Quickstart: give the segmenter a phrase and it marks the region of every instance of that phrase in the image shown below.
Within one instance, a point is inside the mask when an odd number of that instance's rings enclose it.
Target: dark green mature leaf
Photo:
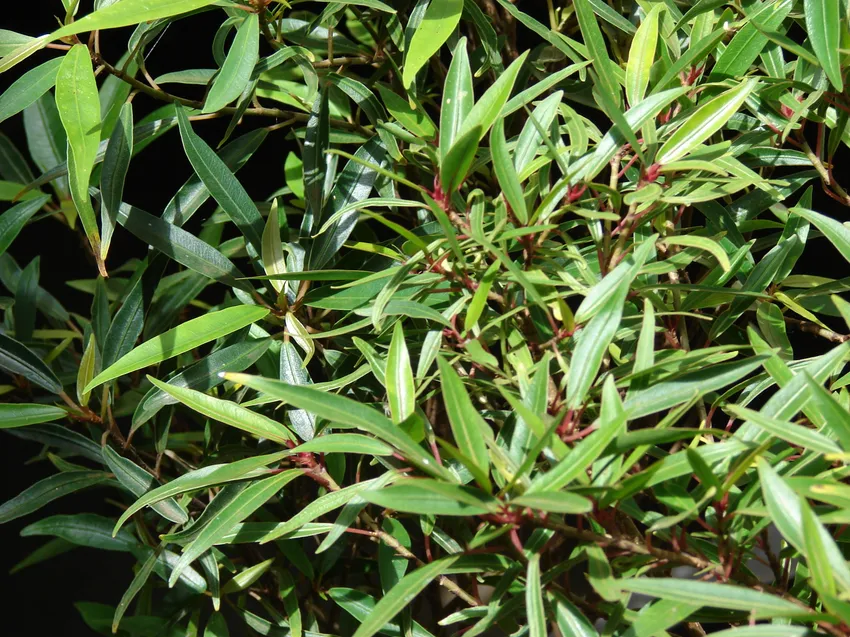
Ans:
[[[112,536],[112,520],[99,515],[85,513],[72,515],[57,515],[42,519],[24,528],[21,532],[21,536],[26,537],[47,535],[61,538],[74,544],[104,550],[130,552],[140,545],[129,531],[123,530]]]
[[[0,429],[23,427],[52,421],[60,419],[67,415],[67,411],[59,407],[49,405],[31,404],[0,404]]]
[[[303,474],[300,470],[293,469],[282,472],[275,476],[256,481],[243,491],[239,497],[221,510],[218,515],[189,545],[185,547],[168,580],[169,587],[173,587],[186,567],[199,557],[216,542],[219,536],[230,529],[233,525],[243,520],[264,504],[289,482]]]
[[[123,227],[170,258],[204,276],[246,291],[254,289],[247,282],[238,280],[244,277],[231,261],[220,252],[202,240],[175,225],[153,216],[138,208],[123,203],[119,210],[117,220]]]
[[[10,374],[23,376],[29,381],[54,394],[59,394],[63,392],[62,385],[52,370],[30,350],[21,343],[3,334],[0,334],[0,368]]]
[[[49,196],[45,195],[30,200],[21,202],[4,212],[0,217],[0,254],[4,253],[12,243],[28,221],[37,212],[49,201]]]
[[[260,254],[262,249],[263,222],[257,207],[222,159],[194,132],[184,109],[177,105],[177,118],[184,149],[195,171],[216,201],[244,235],[248,243]]]
[[[61,472],[39,481],[26,489],[18,495],[0,505],[0,524],[5,523],[20,517],[33,513],[54,500],[71,493],[106,482],[110,477],[108,473],[101,471],[81,471]]]

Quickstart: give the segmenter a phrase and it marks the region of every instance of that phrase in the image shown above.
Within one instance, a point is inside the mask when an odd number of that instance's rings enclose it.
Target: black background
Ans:
[[[132,577],[132,557],[82,547],[11,576],[7,573],[12,566],[45,542],[46,538],[22,538],[17,535],[24,526],[44,515],[88,511],[115,516],[116,508],[103,501],[103,493],[95,490],[66,496],[36,514],[0,526],[0,615],[3,635],[62,635],[71,636],[92,634],[72,605],[76,601],[91,601],[116,605]],[[81,259],[81,236],[60,224],[46,221],[25,228],[10,250],[22,268],[36,255],[41,255],[41,283],[71,311],[88,314],[91,297],[67,288],[65,280],[92,278],[96,273],[93,263]],[[131,163],[124,200],[157,215],[192,172],[176,130],[165,135]],[[146,60],[153,77],[171,70],[215,67],[209,44],[223,16],[216,10],[172,24]],[[240,180],[254,199],[261,200],[283,183],[283,160],[295,144],[286,138],[286,131],[273,132],[239,174]],[[3,474],[0,501],[4,501],[53,471],[46,460],[30,464],[26,461],[39,453],[41,446],[0,434]],[[55,28],[53,13],[63,13],[60,0],[4,3],[0,28],[38,36]],[[848,275],[847,264],[824,239],[810,244],[794,272],[839,278]],[[109,266],[114,267],[131,256],[143,257],[146,247],[119,228],[115,232]],[[102,32],[101,45],[105,58],[113,63],[121,56],[131,29]],[[44,50],[0,77],[0,91],[28,69],[59,53]],[[829,344],[805,335],[793,335],[797,358],[829,350]],[[848,211],[825,196],[815,181],[815,208],[843,221]],[[195,123],[195,130],[214,146],[225,130],[227,119]],[[20,115],[1,124],[0,128],[22,151],[26,146]],[[136,120],[161,105],[140,94],[133,100]],[[536,14],[543,0],[519,1],[520,9]],[[189,98],[199,99],[198,87],[177,87],[174,91]],[[842,155],[837,161],[836,176],[848,186]],[[538,44],[519,27],[520,51],[524,42]],[[247,120],[239,131],[267,123]],[[207,207],[192,220],[196,224],[212,209]],[[91,3],[83,1],[81,13],[89,12]],[[834,329],[847,331],[838,321]]]

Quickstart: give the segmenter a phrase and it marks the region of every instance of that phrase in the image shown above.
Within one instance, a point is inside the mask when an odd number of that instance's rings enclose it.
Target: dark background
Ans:
[[[79,548],[10,576],[8,570],[49,538],[19,538],[19,530],[40,516],[87,511],[114,516],[117,508],[103,501],[103,491],[92,490],[63,497],[38,513],[0,526],[0,613],[3,617],[3,635],[64,635],[69,637],[92,634],[72,605],[80,600],[116,605],[131,579],[133,559],[125,554]],[[97,274],[93,263],[81,259],[81,236],[58,223],[46,221],[26,227],[10,250],[22,268],[36,255],[41,255],[41,283],[71,311],[88,314],[91,297],[68,288],[66,280],[91,278]],[[131,162],[124,200],[157,215],[192,172],[175,128],[157,141]],[[151,76],[178,69],[215,67],[209,44],[223,17],[218,10],[173,23],[146,59]],[[284,130],[273,132],[239,174],[239,179],[256,201],[266,197],[283,183],[283,163],[287,153],[296,147]],[[0,449],[4,478],[0,491],[0,502],[8,499],[53,471],[47,461],[26,462],[40,452],[40,446],[0,433]],[[63,13],[60,0],[6,3],[0,27],[35,36],[52,30],[57,25],[52,12]],[[807,248],[794,272],[839,278],[849,274],[846,262],[822,239]],[[128,258],[144,256],[146,247],[117,227],[108,264],[113,268]],[[102,32],[101,47],[105,58],[114,63],[122,54],[131,29]],[[791,335],[798,358],[821,353],[832,345],[798,333]],[[848,211],[824,195],[818,183],[811,182],[815,187],[813,208],[843,221]],[[0,77],[0,91],[24,72],[59,52],[44,50]],[[197,122],[194,129],[214,146],[226,130],[227,119]],[[0,129],[24,152],[26,148],[22,119],[18,115],[0,125]],[[137,120],[161,104],[141,94],[134,99],[134,115]],[[171,86],[175,93],[194,99],[201,98],[201,87]],[[208,203],[186,229],[192,231],[212,209]],[[540,0],[519,2],[522,9],[537,14],[534,5],[546,6]],[[246,118],[237,135],[255,126],[271,124]],[[519,28],[520,51],[525,41],[534,46],[539,42]],[[83,1],[80,13],[89,12],[91,3]],[[836,321],[835,330],[845,332],[847,327]],[[10,620],[21,619],[19,627],[12,627]],[[836,168],[840,181],[847,172]],[[843,167],[843,156],[835,163]]]

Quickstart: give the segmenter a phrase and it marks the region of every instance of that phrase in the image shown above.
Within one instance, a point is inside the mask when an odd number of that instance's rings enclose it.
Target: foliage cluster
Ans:
[[[721,631],[727,637],[797,637],[813,632],[850,635],[850,568],[845,558],[850,520],[850,428],[846,280],[800,272],[807,250],[833,250],[850,261],[850,229],[814,207],[813,199],[850,204],[832,164],[850,143],[847,0],[680,1],[548,0],[343,0],[304,4],[279,0],[100,0],[80,11],[76,0],[63,0],[61,27],[39,38],[0,30],[0,71],[40,58],[0,96],[0,123],[22,114],[30,159],[0,135],[0,194],[9,204],[0,217],[0,279],[4,287],[0,366],[9,375],[0,406],[0,428],[43,446],[40,460],[54,472],[0,506],[0,522],[32,516],[22,535],[46,538],[17,568],[30,567],[79,546],[130,553],[138,562],[111,606],[82,601],[78,609],[94,631],[127,635],[381,635],[484,634],[644,637]],[[90,315],[71,314],[41,282],[38,256],[20,266],[6,251],[26,224],[78,228],[93,275],[73,288],[92,299]],[[163,135],[178,135],[194,172],[161,212],[149,213],[123,200],[128,170],[157,151],[145,149]],[[198,20],[211,12],[223,20],[211,44],[217,67],[159,74],[145,65],[146,53],[174,20]],[[86,512],[38,518],[43,505],[83,489],[97,489],[116,507],[114,519]],[[267,170],[268,198],[248,193],[235,175],[263,143],[293,149]],[[149,247],[146,259],[125,261],[109,247],[120,232]],[[100,44],[128,25],[125,56],[106,60]],[[230,122],[223,140],[203,138],[210,117]],[[201,102],[180,96],[191,85],[204,87]]]

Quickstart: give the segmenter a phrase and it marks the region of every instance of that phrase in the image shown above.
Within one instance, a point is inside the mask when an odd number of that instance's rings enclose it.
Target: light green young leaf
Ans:
[[[674,578],[646,578],[642,578],[618,580],[618,585],[623,590],[668,600],[679,601],[704,607],[710,607],[749,612],[756,618],[789,617],[805,615],[809,611],[806,607],[771,594],[739,586]]]
[[[526,576],[525,604],[529,629],[529,637],[547,637],[548,633],[541,580],[540,561],[540,553],[535,553],[529,558]]]
[[[386,386],[392,420],[396,424],[400,424],[415,412],[415,388],[413,374],[401,322],[397,321],[394,326],[392,338],[387,358],[387,366]]]
[[[76,388],[79,405],[84,407],[87,406],[90,398],[90,392],[83,391],[87,384],[91,381],[95,374],[95,368],[97,360],[96,354],[97,350],[94,334],[92,334],[81,358],[77,378]]]
[[[603,36],[592,7],[589,0],[576,0],[573,4],[580,29],[594,69],[599,79],[600,89],[606,92],[617,108],[621,108],[622,100],[620,85],[616,78]]]
[[[206,416],[252,434],[258,437],[275,441],[282,444],[296,440],[289,431],[281,424],[263,415],[250,410],[234,402],[213,397],[201,392],[186,388],[171,385],[148,376],[151,383],[158,388],[192,409]]]
[[[757,411],[736,405],[727,405],[723,408],[736,416],[760,427],[774,436],[790,443],[822,454],[841,453],[841,448],[826,436],[812,429],[776,418],[764,415]]]
[[[22,111],[36,101],[54,86],[59,68],[64,58],[55,58],[44,63],[24,74],[9,86],[0,96],[0,123]]]
[[[85,388],[86,392],[103,383],[128,374],[133,371],[155,364],[238,330],[264,318],[269,313],[267,309],[255,306],[235,306],[207,314],[184,323],[136,347],[94,378]]]
[[[735,87],[711,99],[701,106],[685,120],[683,125],[674,132],[666,141],[658,152],[656,160],[659,164],[666,164],[678,160],[694,150],[725,125],[728,120],[734,115],[757,85],[758,79],[749,79]]]
[[[238,98],[251,80],[251,75],[259,58],[259,14],[251,12],[247,15],[237,29],[237,33],[224,62],[210,89],[204,104],[203,113],[210,113],[218,111]]]
[[[472,75],[469,63],[466,38],[462,37],[458,41],[452,53],[452,58],[444,86],[440,114],[439,147],[441,164],[446,161],[449,151],[460,137],[461,130],[474,104],[474,95]]]
[[[493,127],[490,137],[490,147],[494,170],[499,184],[506,201],[521,224],[525,225],[528,221],[528,213],[520,180],[508,150],[504,130],[504,119],[498,119]]]
[[[492,430],[473,404],[459,376],[450,364],[441,357],[437,358],[440,375],[443,398],[456,445],[473,462],[483,476],[488,476],[490,469],[490,459],[487,447],[487,442],[493,440]],[[486,483],[480,486],[489,491],[490,485]]]
[[[625,82],[626,94],[629,104],[633,106],[639,103],[644,97],[650,78],[650,72],[655,56],[656,46],[658,38],[658,26],[659,14],[665,5],[656,3],[642,21],[632,41],[626,67]]]
[[[268,276],[287,274],[286,260],[280,235],[280,227],[278,215],[278,203],[276,198],[273,203],[265,225],[262,240],[262,258],[264,270]],[[272,279],[269,281],[279,295],[285,287],[285,281]]]
[[[406,52],[404,65],[402,73],[402,83],[406,90],[410,91],[417,73],[444,44],[460,22],[463,6],[463,0],[439,0],[429,4],[422,21],[414,33]]]
[[[70,189],[74,204],[95,256],[100,274],[106,278],[107,274],[101,256],[100,236],[88,189],[93,167],[100,143],[101,112],[98,92],[88,48],[79,43],[68,51],[58,71],[56,82],[56,104],[68,141],[68,172]]]
[[[471,109],[462,124],[458,136],[458,143],[471,131],[478,128],[479,132],[477,141],[481,140],[488,132],[498,118],[510,96],[519,73],[529,52],[525,51],[511,63],[511,64],[484,93]]]

